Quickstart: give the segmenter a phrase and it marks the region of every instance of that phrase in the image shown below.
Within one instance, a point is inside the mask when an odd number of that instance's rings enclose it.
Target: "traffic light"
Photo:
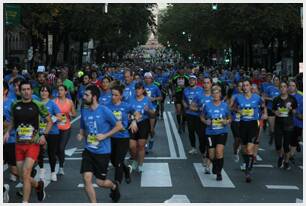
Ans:
[[[212,10],[216,11],[218,8],[216,3],[213,3],[212,6]]]

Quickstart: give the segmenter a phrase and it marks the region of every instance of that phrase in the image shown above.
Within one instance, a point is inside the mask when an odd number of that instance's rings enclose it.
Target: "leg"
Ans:
[[[47,137],[48,151],[49,165],[50,163],[51,172],[55,172],[56,160],[57,162],[56,155],[56,151],[58,147],[59,141],[59,135],[48,135]]]
[[[91,172],[84,172],[83,175],[83,179],[85,187],[85,190],[89,200],[90,200],[91,203],[95,203],[97,202],[96,199],[96,193],[94,188],[92,182],[93,173]]]
[[[142,166],[144,161],[145,151],[145,146],[146,140],[144,139],[139,139],[138,142],[138,162],[139,166]]]
[[[70,133],[71,129],[67,129],[69,130],[61,131],[60,130],[61,136],[58,149],[59,149],[58,154],[59,152],[59,156],[60,168],[63,168],[65,159],[65,148],[70,138]]]

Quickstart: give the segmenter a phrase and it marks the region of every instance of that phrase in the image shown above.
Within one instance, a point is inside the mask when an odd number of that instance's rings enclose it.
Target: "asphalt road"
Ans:
[[[201,163],[201,159],[199,154],[192,155],[188,154],[190,147],[187,130],[184,135],[178,135],[176,127],[176,120],[173,105],[166,102],[165,120],[159,120],[156,129],[156,133],[155,144],[152,152],[145,159],[145,170],[143,175],[133,171],[131,184],[127,184],[123,181],[120,187],[121,193],[121,203],[162,203],[166,201],[171,202],[212,203],[291,203],[303,201],[303,161],[301,152],[296,155],[296,164],[292,165],[292,169],[288,171],[283,170],[276,167],[277,157],[273,146],[268,146],[268,137],[266,131],[261,138],[259,155],[262,160],[257,162],[257,166],[253,169],[253,180],[251,184],[245,182],[244,174],[240,169],[241,159],[240,163],[236,163],[233,158],[232,150],[233,136],[229,134],[225,150],[225,158],[223,178],[223,182],[215,182],[215,175],[205,175]],[[82,143],[78,142],[75,138],[79,128],[79,121],[75,121],[73,125],[72,135],[66,151],[65,175],[58,178],[58,182],[50,182],[48,173],[46,177],[47,186],[46,187],[47,196],[44,202],[49,203],[86,203],[88,200],[84,190],[81,176],[79,172],[81,160]],[[4,182],[10,184],[10,202],[18,203],[23,200],[16,195],[17,188],[20,184],[9,181],[9,173],[4,167]],[[108,198],[109,190],[100,188],[96,188],[98,202],[103,202],[110,203],[112,199]],[[114,176],[114,169],[110,166],[108,176],[112,180]],[[35,191],[32,189],[31,202],[37,202]],[[50,170],[46,159],[45,164],[46,170]]]

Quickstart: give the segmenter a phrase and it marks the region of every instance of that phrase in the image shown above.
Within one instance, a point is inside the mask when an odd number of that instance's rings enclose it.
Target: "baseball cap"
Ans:
[[[144,77],[148,77],[153,78],[153,76],[151,72],[146,72],[144,75]]]
[[[196,79],[198,78],[194,75],[192,74],[188,77],[191,79],[192,78]]]
[[[39,66],[38,67],[37,72],[45,72],[45,66],[41,65]]]

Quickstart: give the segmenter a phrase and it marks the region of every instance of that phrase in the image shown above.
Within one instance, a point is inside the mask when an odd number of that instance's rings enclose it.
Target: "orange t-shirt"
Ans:
[[[66,99],[64,103],[60,102],[59,98],[56,98],[55,101],[56,104],[59,108],[61,112],[62,118],[61,116],[61,121],[59,121],[57,125],[60,130],[68,130],[71,126],[70,113],[72,110],[72,105],[70,100]]]

